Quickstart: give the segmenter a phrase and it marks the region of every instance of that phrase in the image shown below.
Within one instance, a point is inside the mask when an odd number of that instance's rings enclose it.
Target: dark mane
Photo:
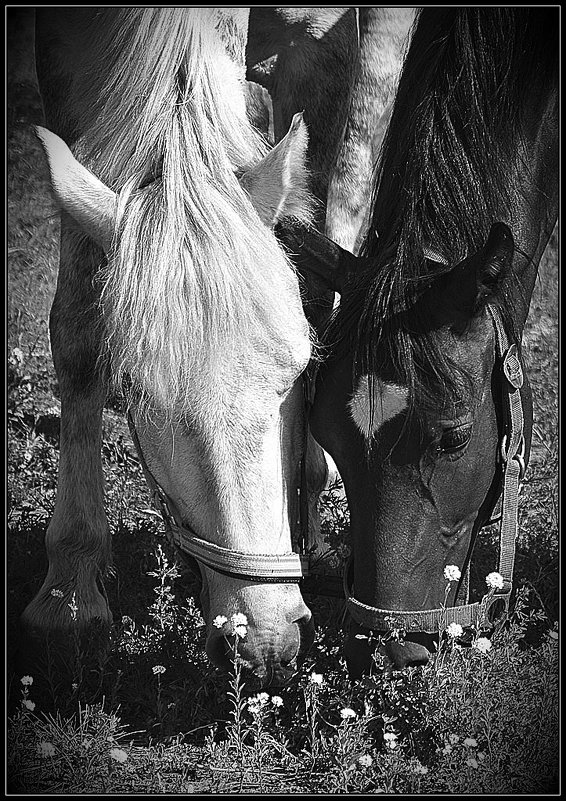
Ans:
[[[419,11],[396,96],[395,105],[375,175],[370,227],[360,254],[371,258],[371,263],[344,297],[326,338],[354,349],[356,374],[378,373],[388,362],[411,389],[411,398],[437,395],[440,384],[453,399],[463,376],[455,374],[454,365],[416,318],[406,313],[435,272],[448,269],[425,259],[423,249],[431,246],[452,266],[483,247],[492,224],[498,220],[507,221],[517,185],[523,142],[530,138],[527,110],[532,116],[534,106],[557,82],[559,16],[556,8],[500,7],[430,7]],[[510,309],[502,309],[511,323]]]

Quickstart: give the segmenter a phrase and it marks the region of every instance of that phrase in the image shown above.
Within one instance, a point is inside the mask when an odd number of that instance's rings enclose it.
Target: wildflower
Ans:
[[[241,626],[247,626],[248,622],[247,618],[242,612],[233,614],[231,619],[234,627]]]
[[[165,666],[160,665],[157,665],[153,666],[152,671],[155,675],[164,673],[166,670]]]
[[[463,633],[463,629],[461,625],[457,623],[453,622],[447,627],[446,631],[449,637],[456,639],[456,638],[461,637]]]
[[[247,633],[247,629],[245,625],[237,625],[234,630],[236,635],[237,635],[241,638],[246,637]]]
[[[56,750],[52,743],[43,741],[38,744],[37,749],[38,752],[41,757],[51,757],[56,754]]]
[[[313,672],[312,674],[311,672],[309,679],[312,684],[321,685],[322,685],[324,679],[322,674],[320,674]]]
[[[28,699],[26,699],[22,701],[22,706],[32,712],[35,708],[35,703]]]
[[[455,565],[447,565],[444,569],[444,576],[446,580],[451,581],[455,581],[459,580],[461,576],[461,572],[459,568]]]
[[[486,755],[485,752],[478,752],[477,755],[478,760],[481,762],[482,762],[486,759]]]
[[[128,756],[126,752],[122,749],[118,748],[111,748],[110,751],[110,756],[115,762],[123,763],[127,760]]]
[[[383,735],[385,744],[389,749],[394,749],[398,746],[397,739],[398,735],[393,732],[387,732]]]
[[[33,683],[33,677],[28,675],[21,677],[21,683],[25,686],[31,686]]]
[[[355,711],[353,709],[349,708],[343,708],[340,713],[342,720],[346,720],[350,718],[355,718],[357,715]]]
[[[227,622],[228,618],[222,615],[217,615],[219,616],[215,617],[213,621],[212,621],[214,626],[220,629]]]
[[[477,746],[477,742],[475,738],[474,738],[469,737],[464,739],[463,744],[464,746],[469,747],[475,747]]]
[[[448,744],[446,744],[442,750],[442,754],[447,755],[451,753],[453,749],[452,745]]]
[[[476,759],[470,757],[466,760],[466,764],[471,767],[476,768],[478,768],[478,763]]]
[[[491,649],[492,645],[491,641],[485,637],[478,637],[473,644],[476,649],[483,653],[487,653]]]
[[[52,590],[51,588],[50,594],[54,597],[59,598],[63,598],[64,595],[62,591],[58,589],[53,588]]]
[[[453,745],[454,745],[459,742],[459,736],[455,734],[450,734],[448,738],[450,744]]]
[[[427,768],[418,761],[417,761],[414,767],[413,768],[413,772],[417,774],[424,775],[428,774],[428,768]]]
[[[363,767],[369,767],[371,766],[373,762],[373,758],[368,754],[363,754],[365,755],[361,755],[358,759],[358,763]]]
[[[71,611],[71,617],[73,621],[76,621],[77,619],[78,606],[76,602],[76,594],[74,591],[71,599],[71,603],[67,604]]]
[[[283,699],[279,696],[276,695],[271,697],[271,702],[274,707],[282,707],[284,702],[283,703]]]
[[[492,572],[486,576],[486,583],[489,589],[503,589],[504,583],[503,577],[500,573],[496,572]]]

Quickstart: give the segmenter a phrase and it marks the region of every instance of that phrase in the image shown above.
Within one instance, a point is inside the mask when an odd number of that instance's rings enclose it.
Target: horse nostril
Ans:
[[[312,615],[310,612],[295,621],[299,631],[299,647],[296,655],[297,661],[302,661],[310,649],[314,641],[315,635],[315,628]]]

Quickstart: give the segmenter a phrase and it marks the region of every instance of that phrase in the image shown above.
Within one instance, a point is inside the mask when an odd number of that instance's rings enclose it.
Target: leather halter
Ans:
[[[518,526],[518,501],[519,487],[525,472],[524,416],[520,390],[523,384],[523,372],[516,343],[510,344],[498,306],[487,304],[487,310],[493,322],[495,331],[496,365],[502,369],[503,401],[505,417],[499,451],[499,458],[503,472],[498,571],[503,578],[503,587],[499,589],[490,589],[479,602],[467,604],[467,590],[469,577],[469,557],[458,590],[465,590],[466,602],[461,605],[416,611],[382,609],[365,604],[357,600],[349,586],[348,568],[344,575],[344,590],[350,615],[361,626],[370,630],[383,631],[399,628],[409,632],[423,632],[431,634],[441,632],[452,623],[481,630],[492,629],[504,610],[495,616],[492,608],[496,604],[507,612],[512,588],[516,538]]]
[[[153,476],[144,457],[132,416],[128,412],[128,424],[144,473],[146,481],[152,493],[154,503],[160,511],[164,521],[166,535],[171,543],[200,563],[222,574],[257,583],[298,583],[303,577],[303,558],[296,553],[275,554],[249,553],[226,548],[207,541],[198,536],[189,526],[178,524],[174,514],[171,510],[172,502]]]

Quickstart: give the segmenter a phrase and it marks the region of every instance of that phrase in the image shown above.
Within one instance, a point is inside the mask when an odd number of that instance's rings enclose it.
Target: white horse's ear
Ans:
[[[249,195],[252,203],[262,221],[269,226],[274,226],[277,221],[287,217],[293,217],[305,222],[311,221],[312,213],[312,202],[308,190],[308,174],[306,166],[306,153],[308,142],[308,135],[302,112],[294,115],[288,133],[258,164],[241,176],[240,183]]]
[[[72,216],[82,229],[92,237],[107,253],[110,249],[113,237],[117,204],[117,195],[75,159],[69,148],[61,138],[41,126],[35,126],[35,130],[42,144],[48,159],[51,177],[52,188],[56,198],[61,207]]]

